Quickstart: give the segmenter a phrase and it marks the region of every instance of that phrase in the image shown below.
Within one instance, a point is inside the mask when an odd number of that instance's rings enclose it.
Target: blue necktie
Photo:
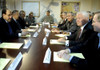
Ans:
[[[12,31],[11,27],[9,23],[7,23],[8,25],[10,35],[12,35],[13,32]]]

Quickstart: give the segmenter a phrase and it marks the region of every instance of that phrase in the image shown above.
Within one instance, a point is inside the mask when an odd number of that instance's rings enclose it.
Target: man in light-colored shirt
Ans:
[[[46,14],[47,15],[43,17],[41,21],[44,22],[49,22],[51,24],[55,23],[54,22],[54,18],[50,15],[50,11],[47,11]]]

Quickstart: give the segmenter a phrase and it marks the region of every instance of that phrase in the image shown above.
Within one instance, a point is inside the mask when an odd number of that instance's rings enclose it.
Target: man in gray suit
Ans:
[[[72,12],[68,12],[70,13],[67,13],[67,20],[66,24],[60,27],[59,28],[59,29],[64,30],[68,32],[74,33],[75,31],[76,33],[77,27],[76,20],[74,18],[74,14]]]

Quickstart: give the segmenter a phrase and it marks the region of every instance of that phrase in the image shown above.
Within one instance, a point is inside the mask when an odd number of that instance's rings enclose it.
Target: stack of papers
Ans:
[[[0,48],[13,49],[18,49],[24,44],[22,43],[9,43],[5,42],[0,44]]]
[[[0,58],[0,70],[3,70],[10,61],[10,59],[4,58]]]
[[[50,44],[54,44],[65,45],[65,43],[63,42],[58,42],[58,40],[56,39],[51,39],[50,42]]]
[[[55,53],[54,51],[53,56],[53,61],[56,62],[69,62],[69,60],[64,60],[63,58],[59,58],[56,51]],[[84,55],[83,57],[82,53],[70,53],[69,55],[78,57],[84,59]]]

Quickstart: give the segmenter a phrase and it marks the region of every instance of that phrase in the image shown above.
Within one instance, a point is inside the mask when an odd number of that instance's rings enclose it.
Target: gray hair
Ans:
[[[87,13],[89,12],[83,11],[82,12],[78,12],[77,15],[80,14],[81,14],[85,17],[88,18],[87,20],[89,20],[89,14]]]

